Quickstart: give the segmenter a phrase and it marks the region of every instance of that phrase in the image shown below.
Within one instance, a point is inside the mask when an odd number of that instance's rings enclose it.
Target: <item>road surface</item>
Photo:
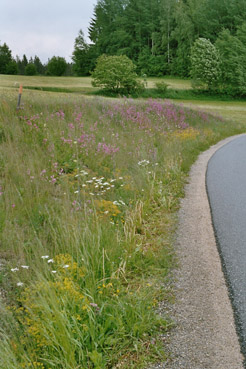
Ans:
[[[237,330],[240,337],[242,353],[246,356],[246,134],[235,139],[216,151],[209,161],[207,169],[206,180],[207,190],[212,216],[212,218],[217,244],[221,257],[223,269],[225,274],[234,311],[236,322]]]

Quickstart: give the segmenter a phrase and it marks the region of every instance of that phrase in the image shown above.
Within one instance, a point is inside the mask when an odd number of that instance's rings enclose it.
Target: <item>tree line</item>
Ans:
[[[246,19],[246,0],[123,0],[98,0],[88,30],[91,43],[86,43],[82,30],[76,39],[73,56],[74,70],[78,75],[88,75],[94,68],[97,59],[101,54],[112,55],[125,55],[131,59],[137,67],[138,75],[145,74],[149,76],[176,75],[189,78],[191,66],[191,50],[195,41],[200,38],[204,38],[219,46],[222,42],[230,54],[231,41],[235,47],[239,48],[236,44],[243,25]],[[246,43],[242,46],[246,48]]]
[[[242,92],[246,83],[246,0],[108,0],[97,0],[88,30],[90,42],[86,41],[82,30],[80,30],[75,40],[71,63],[66,63],[65,59],[60,57],[52,57],[47,64],[43,65],[37,56],[28,61],[24,55],[21,60],[12,58],[11,53],[6,44],[0,46],[0,73],[39,74],[88,76],[94,70],[98,59],[102,55],[114,56],[125,55],[135,64],[138,75],[156,76],[173,75],[184,77],[192,76],[198,81],[200,77],[194,71],[194,61],[199,62],[192,50],[197,40],[208,40],[199,44],[210,53],[210,46],[206,49],[207,41],[216,48],[215,58],[218,52],[217,74],[213,81],[223,81],[225,90],[228,86],[233,90],[235,85],[240,85]],[[204,81],[210,86],[215,85],[210,83],[208,74],[208,81]]]
[[[14,58],[10,49],[5,42],[2,46],[0,43],[0,74],[6,74],[17,75],[15,74],[24,75],[30,75],[28,76],[37,75],[49,75],[53,76],[72,75],[72,63],[67,63],[64,57],[54,56],[45,64],[43,64],[38,56],[32,57],[28,60],[25,53],[21,59],[18,55]]]
[[[75,41],[73,56],[74,69],[77,75],[88,75],[95,66],[99,57],[103,54],[110,56],[115,55],[124,55],[134,62],[138,75],[156,76],[175,75],[182,77],[192,77],[195,87],[237,95],[246,96],[246,0],[107,0],[98,0],[88,29],[90,40],[89,44],[85,42],[83,33],[81,29]]]

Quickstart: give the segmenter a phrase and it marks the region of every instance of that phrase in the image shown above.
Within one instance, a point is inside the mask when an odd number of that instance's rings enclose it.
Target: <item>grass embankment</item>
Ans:
[[[168,317],[159,317],[155,310],[159,300],[172,299],[172,294],[166,287],[169,273],[175,262],[172,240],[176,222],[176,214],[188,170],[200,151],[223,138],[243,131],[245,125],[225,122],[220,118],[174,105],[170,102],[150,100],[136,103],[126,99],[110,102],[104,99],[87,99],[72,95],[64,95],[25,91],[22,108],[16,113],[16,94],[7,89],[0,97],[0,179],[1,281],[2,298],[0,321],[1,332],[0,369],[39,368],[69,369],[82,368],[144,368],[147,362],[166,358],[160,335],[170,329],[171,324]]]

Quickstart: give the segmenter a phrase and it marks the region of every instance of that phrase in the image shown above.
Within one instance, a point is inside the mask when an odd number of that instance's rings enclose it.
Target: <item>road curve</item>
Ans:
[[[160,314],[166,315],[167,311],[175,323],[175,326],[168,335],[163,337],[168,355],[166,362],[150,367],[156,369],[243,369],[243,357],[240,351],[240,347],[235,327],[233,313],[223,272],[221,266],[221,261],[216,244],[205,183],[208,161],[216,151],[229,142],[240,136],[234,136],[221,141],[201,154],[191,168],[188,182],[185,189],[185,196],[181,201],[178,217],[177,238],[174,246],[179,263],[179,267],[175,270],[174,275],[175,303],[167,306],[165,301],[159,306]]]
[[[242,135],[217,150],[208,163],[206,178],[207,191],[210,205],[214,230],[217,243],[222,262],[222,266],[225,274],[234,311],[237,329],[241,342],[241,350],[246,358],[246,135]]]

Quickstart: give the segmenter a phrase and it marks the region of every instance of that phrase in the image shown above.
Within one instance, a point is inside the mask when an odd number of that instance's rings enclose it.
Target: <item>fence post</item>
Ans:
[[[22,93],[23,87],[24,86],[20,85],[18,99],[17,110],[21,109],[20,108],[21,97]]]

